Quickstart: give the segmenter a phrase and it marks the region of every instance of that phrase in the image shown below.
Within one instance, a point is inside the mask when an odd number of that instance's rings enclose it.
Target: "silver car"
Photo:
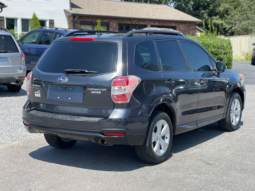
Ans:
[[[2,28],[0,28],[0,85],[6,85],[9,91],[12,92],[19,92],[26,76],[25,56],[24,54],[19,47],[15,39],[11,33],[6,29]]]

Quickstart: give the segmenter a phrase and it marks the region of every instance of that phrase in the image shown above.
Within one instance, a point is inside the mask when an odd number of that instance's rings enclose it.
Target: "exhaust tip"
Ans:
[[[99,144],[103,145],[107,145],[107,142],[103,139],[99,139]]]

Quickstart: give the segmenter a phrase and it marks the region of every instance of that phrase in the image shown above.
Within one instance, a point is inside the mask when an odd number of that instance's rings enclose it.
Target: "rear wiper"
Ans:
[[[14,53],[12,51],[0,50],[0,53]]]
[[[67,69],[66,68],[65,73],[69,74],[67,73],[75,73],[73,74],[78,73],[76,74],[80,73],[78,74],[83,73],[97,73],[97,71],[91,71],[80,69]]]

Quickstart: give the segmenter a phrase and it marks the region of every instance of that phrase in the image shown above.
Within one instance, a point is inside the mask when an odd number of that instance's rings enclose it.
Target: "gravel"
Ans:
[[[43,136],[40,134],[31,134],[26,131],[23,125],[22,118],[22,108],[25,103],[27,99],[26,88],[26,87],[25,83],[22,87],[21,91],[17,93],[10,93],[7,88],[6,86],[1,86],[0,84],[0,107],[1,105],[0,114],[0,123],[1,121],[0,130],[0,145],[8,144],[9,143],[14,142],[18,142],[26,140],[34,137]]]

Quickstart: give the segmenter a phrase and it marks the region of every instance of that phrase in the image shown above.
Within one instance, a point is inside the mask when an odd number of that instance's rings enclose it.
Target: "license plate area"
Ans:
[[[65,102],[76,103],[82,103],[83,101],[83,87],[79,87],[63,86],[50,85],[48,91],[47,98],[48,100],[57,101]]]

